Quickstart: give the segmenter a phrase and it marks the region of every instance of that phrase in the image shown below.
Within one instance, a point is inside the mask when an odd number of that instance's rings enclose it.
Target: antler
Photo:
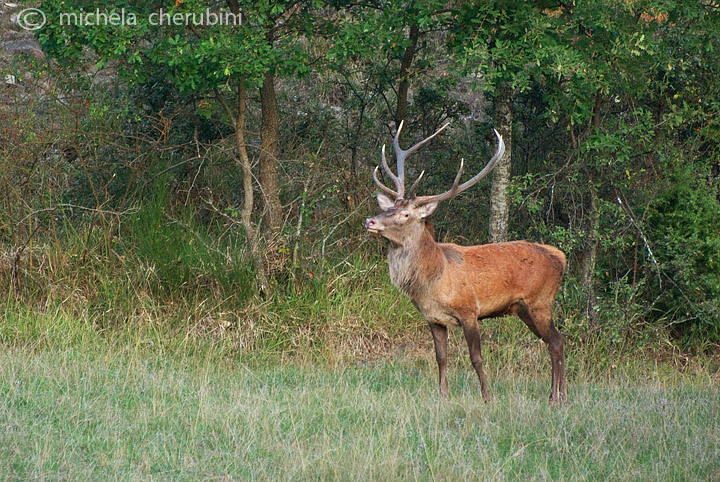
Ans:
[[[430,141],[442,131],[451,124],[447,123],[430,136],[414,145],[406,150],[401,149],[399,145],[399,137],[403,127],[404,122],[402,120],[394,137],[393,146],[396,157],[397,170],[398,176],[394,175],[388,166],[385,151],[384,145],[381,152],[381,161],[384,171],[393,182],[397,190],[395,191],[382,184],[379,180],[377,176],[378,167],[376,167],[373,176],[374,181],[379,188],[389,195],[394,196],[396,200],[403,199],[405,195],[404,179],[405,173],[404,163],[407,156],[411,154]],[[418,178],[412,185],[408,193],[411,194],[417,186],[425,171],[423,171]]]
[[[505,146],[502,137],[497,130],[494,130],[498,140],[498,147],[494,155],[482,170],[471,179],[462,184],[458,185],[463,171],[464,160],[461,159],[460,167],[452,186],[451,189],[442,194],[429,196],[420,196],[414,199],[416,204],[423,204],[433,202],[440,202],[451,198],[474,185],[491,171],[495,165],[505,152]]]

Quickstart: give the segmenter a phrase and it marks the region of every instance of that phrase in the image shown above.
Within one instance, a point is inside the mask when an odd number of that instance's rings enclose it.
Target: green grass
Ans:
[[[19,293],[10,288],[0,306],[0,480],[467,480],[720,480],[720,394],[717,350],[688,358],[660,331],[639,344],[638,336],[616,341],[603,329],[592,330],[572,316],[562,317],[560,326],[567,335],[568,404],[549,406],[550,366],[546,349],[518,319],[496,319],[483,322],[485,364],[495,400],[483,404],[460,330],[451,332],[450,400],[438,400],[431,335],[410,302],[390,286],[385,267],[374,258],[348,257],[338,269],[327,268],[323,276],[307,277],[300,270],[284,292],[265,299],[247,293],[231,294],[243,286],[244,267],[206,255],[202,232],[151,241],[118,255],[103,256],[100,232],[80,231],[65,250],[39,243],[30,249]],[[215,276],[227,268],[227,284]],[[166,222],[156,215],[153,226]]]
[[[643,376],[576,377],[569,380],[569,403],[558,407],[547,404],[549,370],[509,372],[489,361],[494,400],[486,405],[480,400],[478,383],[462,356],[451,366],[451,399],[441,402],[436,394],[434,361],[409,357],[367,364],[349,363],[328,364],[233,357],[210,346],[184,354],[138,344],[102,342],[98,337],[95,343],[5,345],[0,354],[0,473],[6,480],[256,480],[417,480],[718,480],[720,476],[720,391],[713,374],[699,366],[684,375],[635,360]]]

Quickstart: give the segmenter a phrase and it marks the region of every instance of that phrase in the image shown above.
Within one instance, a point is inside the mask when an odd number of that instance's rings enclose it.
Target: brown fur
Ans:
[[[554,300],[559,288],[566,262],[564,253],[554,247],[522,241],[472,246],[461,246],[450,243],[436,243],[423,218],[428,213],[411,201],[403,200],[366,223],[367,228],[383,235],[391,241],[388,256],[391,279],[396,286],[409,297],[430,324],[435,344],[441,395],[448,395],[446,372],[447,358],[447,326],[462,326],[469,347],[471,360],[480,381],[483,398],[488,400],[490,396],[483,372],[478,320],[508,314],[521,318],[533,333],[547,343],[552,362],[551,401],[561,401],[566,398],[564,369],[563,338],[553,325],[552,314]]]
[[[438,367],[440,394],[448,396],[447,369],[447,348],[448,326],[457,325],[462,327],[468,346],[472,364],[479,379],[483,398],[489,401],[490,395],[482,367],[481,341],[478,320],[504,314],[516,315],[524,321],[531,331],[547,344],[552,363],[551,401],[561,401],[566,399],[564,365],[563,337],[552,324],[553,305],[565,266],[565,255],[554,247],[521,241],[466,247],[448,243],[437,244],[425,221],[435,210],[439,202],[449,199],[472,186],[489,173],[505,152],[505,145],[499,133],[495,131],[498,141],[497,151],[483,169],[470,179],[461,184],[462,162],[451,189],[441,194],[405,199],[404,165],[406,157],[440,133],[448,124],[407,150],[400,149],[399,144],[402,121],[393,141],[397,165],[397,176],[392,173],[387,165],[384,147],[382,151],[383,170],[393,181],[396,191],[379,182],[376,168],[372,179],[385,194],[378,193],[377,199],[383,213],[366,221],[365,227],[371,232],[380,234],[390,241],[388,256],[390,276],[393,283],[409,297],[428,322],[433,336]],[[423,174],[409,189],[409,198]],[[394,196],[394,202],[384,194]]]

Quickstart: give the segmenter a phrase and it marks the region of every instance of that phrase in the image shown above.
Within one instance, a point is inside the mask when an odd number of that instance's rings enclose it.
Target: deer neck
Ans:
[[[440,277],[444,269],[444,258],[440,249],[429,230],[423,225],[421,230],[404,239],[402,244],[391,242],[388,254],[389,269],[391,280],[396,287],[412,299],[416,298],[427,292]]]

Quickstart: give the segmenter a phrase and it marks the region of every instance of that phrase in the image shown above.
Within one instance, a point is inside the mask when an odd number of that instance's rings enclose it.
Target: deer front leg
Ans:
[[[446,326],[428,322],[433,336],[439,375],[439,386],[440,396],[444,398],[449,398],[449,391],[447,377],[447,350],[448,330]]]
[[[471,361],[474,368],[480,381],[482,397],[485,402],[489,402],[491,398],[487,383],[484,374],[482,364],[483,362],[481,350],[481,342],[479,326],[477,320],[473,317],[466,317],[461,323],[468,347]]]

